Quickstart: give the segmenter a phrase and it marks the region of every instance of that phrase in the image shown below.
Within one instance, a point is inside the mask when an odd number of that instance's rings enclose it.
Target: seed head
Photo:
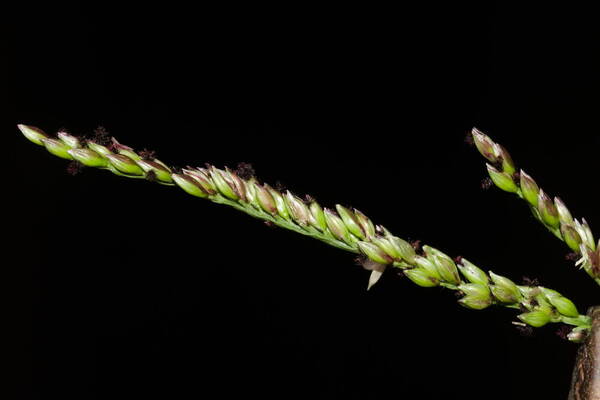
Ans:
[[[580,246],[582,242],[581,238],[579,234],[575,228],[571,225],[561,224],[560,228],[561,234],[566,244],[575,252],[579,251]]]
[[[66,144],[58,139],[50,138],[45,138],[40,140],[48,151],[49,152],[61,158],[71,160],[73,159],[67,151],[72,148]]]
[[[373,222],[365,215],[360,211],[356,209],[354,209],[354,214],[356,218],[356,219],[360,225],[368,238],[375,236],[375,228]]]
[[[211,178],[219,192],[226,197],[232,200],[238,200],[240,196],[236,193],[234,184],[230,179],[226,179],[225,171],[219,170],[213,166],[209,170]]]
[[[111,166],[120,172],[131,175],[139,176],[144,175],[144,171],[137,164],[134,160],[125,155],[119,154],[110,154],[105,156],[106,157]]]
[[[32,142],[38,145],[43,145],[41,140],[49,137],[50,136],[40,129],[39,128],[22,124],[18,124],[17,127],[26,138]]]
[[[277,208],[277,212],[280,216],[289,221],[291,218],[289,210],[287,206],[283,197],[279,191],[274,189],[267,185],[265,185],[274,199],[276,208]]]
[[[389,234],[385,236],[400,255],[402,259],[403,259],[410,264],[413,264],[417,252],[411,244],[404,240],[395,236]]]
[[[462,257],[460,262],[457,266],[463,275],[469,282],[484,285],[488,285],[489,281],[488,277],[485,272],[469,261]]]
[[[285,200],[292,217],[296,222],[302,226],[306,226],[309,222],[310,212],[306,205],[301,199],[294,195],[288,190],[285,196]]]
[[[78,138],[64,131],[59,131],[57,134],[58,139],[59,139],[64,143],[71,148],[76,148],[80,147],[80,142]]]
[[[108,147],[119,154],[125,155],[132,159],[133,160],[140,160],[141,158],[138,154],[134,152],[133,148],[127,146],[120,143],[113,137],[112,139],[111,137],[111,145]]]
[[[484,134],[476,128],[473,128],[471,133],[475,144],[480,153],[487,159],[493,163],[498,161],[499,154],[497,154],[497,150],[494,146],[495,143],[486,135]]]
[[[508,173],[499,171],[490,164],[486,164],[488,171],[488,173],[492,181],[496,186],[505,191],[515,193],[518,191],[518,187],[513,180],[512,176]]]
[[[77,149],[72,149],[67,151],[71,156],[74,159],[86,166],[91,167],[102,167],[106,166],[107,162],[105,158],[98,153],[93,150],[86,148],[81,148]]]
[[[345,225],[351,233],[360,239],[365,239],[365,233],[362,228],[356,216],[352,211],[345,207],[341,205],[337,204],[336,209],[338,213],[342,219]]]
[[[415,269],[405,270],[404,273],[408,278],[416,284],[422,287],[434,287],[439,285],[439,280],[432,275],[432,274],[425,270],[420,268],[413,268]]]
[[[217,193],[217,189],[211,180],[210,175],[207,170],[201,168],[193,169],[192,170],[190,166],[188,169],[182,169],[181,172],[193,178],[209,195],[213,195]]]
[[[490,287],[495,298],[504,303],[513,304],[519,302],[522,297],[516,285],[510,279],[497,275],[490,271],[489,274],[494,284]]]
[[[273,215],[277,215],[277,208],[273,197],[268,189],[262,185],[258,183],[253,183],[256,190],[256,196],[258,200],[260,207],[265,211]]]
[[[544,222],[548,225],[555,228],[559,226],[559,216],[558,211],[555,205],[552,201],[549,196],[546,195],[544,191],[541,188],[538,194],[538,208],[541,217]]]
[[[537,207],[538,205],[538,194],[540,189],[536,183],[525,171],[521,170],[520,173],[520,186],[523,196],[532,206]]]
[[[182,189],[189,194],[197,197],[204,198],[208,197],[208,193],[203,189],[201,185],[196,182],[193,178],[187,175],[183,174],[173,173],[171,176],[176,185]]]
[[[327,226],[331,233],[337,238],[344,241],[348,241],[348,231],[341,218],[333,211],[325,207],[324,213]]]
[[[371,238],[371,242],[385,252],[390,258],[397,260],[401,260],[402,256],[398,250],[391,242],[388,238],[380,236],[375,237]]]
[[[111,150],[107,147],[103,145],[90,141],[87,142],[87,147],[91,150],[95,151],[95,152],[104,156],[111,154],[113,154]]]
[[[430,246],[423,246],[423,250],[424,250],[428,260],[429,260],[435,265],[437,270],[443,281],[451,283],[456,285],[460,283],[460,279],[457,268],[455,264],[449,256],[442,252]]]
[[[573,302],[559,294],[555,295],[547,296],[549,302],[556,308],[559,313],[568,317],[578,317],[579,313],[576,307]]]
[[[432,277],[439,281],[442,279],[438,270],[436,266],[433,262],[426,258],[421,256],[416,256],[414,259],[414,264],[420,269],[427,272],[428,276]]]
[[[310,220],[311,225],[318,229],[322,232],[326,232],[327,228],[327,223],[324,211],[322,207],[314,200],[310,203],[309,207],[311,214],[312,218]]]
[[[560,218],[561,223],[566,224],[573,224],[574,222],[573,218],[570,212],[564,203],[559,197],[555,197],[554,199],[554,203],[558,212],[559,220]]]
[[[227,168],[226,167],[224,176],[227,181],[234,190],[236,194],[241,200],[241,201],[247,202],[246,193],[245,182],[234,172]]]
[[[539,310],[540,311],[533,311],[525,313],[518,315],[518,318],[523,322],[531,326],[536,327],[541,327],[545,325],[549,322],[551,317],[547,312]]]
[[[146,174],[146,178],[149,179],[148,174],[152,173],[152,178],[157,181],[167,183],[173,182],[170,169],[154,161],[141,159],[136,161],[137,165],[143,169]]]
[[[489,307],[492,303],[492,299],[491,294],[487,286],[481,284],[472,283],[468,284],[462,284],[457,287],[465,296],[459,300],[459,304],[471,309],[480,310]]]
[[[516,170],[515,165],[510,155],[506,149],[501,145],[495,142],[494,147],[495,153],[499,155],[498,159],[499,159],[497,163],[500,169],[505,173],[509,174],[513,174]]]
[[[381,249],[373,243],[360,241],[357,244],[360,251],[370,259],[377,263],[386,265],[392,263],[392,258]]]

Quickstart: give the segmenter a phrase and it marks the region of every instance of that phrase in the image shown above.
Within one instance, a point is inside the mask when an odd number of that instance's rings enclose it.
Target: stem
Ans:
[[[310,226],[302,227],[287,221],[281,218],[276,218],[269,214],[250,205],[243,205],[237,202],[228,199],[218,194],[210,198],[213,202],[230,206],[249,215],[258,219],[266,220],[280,227],[317,239],[337,248],[342,249],[357,254],[360,252],[356,249],[342,242],[332,239],[314,228]]]
[[[590,307],[587,314],[591,321],[591,330],[586,338],[579,347],[572,375],[571,388],[569,395],[568,400],[593,400],[600,399],[600,306]]]

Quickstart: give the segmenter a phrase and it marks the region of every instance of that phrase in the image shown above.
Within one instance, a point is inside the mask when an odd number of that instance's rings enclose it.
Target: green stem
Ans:
[[[281,217],[277,218],[269,214],[262,210],[259,210],[249,204],[243,205],[235,201],[228,199],[218,194],[210,197],[210,200],[219,204],[225,204],[256,218],[268,221],[280,227],[314,238],[337,248],[342,249],[357,254],[359,253],[358,249],[352,247],[342,242],[338,241],[310,226],[302,227],[286,220]]]

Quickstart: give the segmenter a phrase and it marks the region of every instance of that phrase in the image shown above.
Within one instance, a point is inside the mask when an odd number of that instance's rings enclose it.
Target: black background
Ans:
[[[559,194],[577,217],[586,216],[593,229],[598,223],[598,108],[600,101],[598,26],[591,10],[570,3],[558,6],[420,5],[384,9],[374,5],[321,5],[186,7],[168,3],[138,6],[28,6],[4,15],[3,66],[3,146],[8,163],[4,168],[6,250],[7,330],[16,334],[7,344],[18,356],[7,359],[21,398],[101,399],[110,398],[227,398],[235,396],[286,399],[462,398],[565,399],[577,346],[555,336],[556,325],[537,329],[533,337],[523,337],[511,324],[517,314],[510,309],[467,310],[457,305],[452,291],[420,288],[389,270],[371,292],[365,290],[369,272],[354,264],[352,255],[290,232],[269,227],[234,210],[186,195],[180,190],[88,169],[74,177],[65,172],[66,163],[24,139],[14,125],[24,122],[53,132],[64,126],[76,134],[87,134],[100,124],[127,146],[158,150],[158,158],[172,165],[234,165],[241,160],[252,163],[262,181],[279,182],[299,194],[310,193],[327,207],[339,203],[355,206],[402,238],[417,239],[517,281],[526,275],[569,296],[583,312],[594,303],[595,283],[563,258],[568,249],[532,219],[525,204],[498,189],[482,190],[479,183],[486,175],[483,158],[463,140],[474,125],[507,147],[515,160],[551,195]]]

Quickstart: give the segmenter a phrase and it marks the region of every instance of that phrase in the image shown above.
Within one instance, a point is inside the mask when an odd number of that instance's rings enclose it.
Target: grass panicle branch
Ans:
[[[541,189],[532,177],[522,170],[518,170],[509,153],[505,148],[474,127],[472,133],[474,143],[481,154],[490,162],[486,164],[488,173],[493,183],[502,190],[515,194],[526,201],[534,217],[559,239],[563,241],[577,256],[576,265],[584,269],[600,286],[600,239],[597,244],[588,223],[584,217],[580,220],[573,218],[571,212],[559,197],[552,198]]]
[[[59,157],[77,162],[85,166],[108,170],[117,175],[130,178],[145,179],[164,185],[177,186],[191,195],[229,206],[270,223],[314,238],[341,249],[361,255],[363,267],[371,271],[368,288],[377,282],[386,268],[398,268],[413,282],[422,287],[443,287],[460,292],[459,304],[469,309],[480,310],[495,304],[520,311],[516,324],[540,327],[550,323],[563,323],[574,327],[567,336],[571,341],[580,342],[590,327],[590,318],[582,315],[571,301],[556,291],[537,285],[518,285],[509,279],[491,272],[486,272],[464,258],[453,259],[438,249],[426,245],[419,248],[394,235],[381,225],[376,225],[362,212],[338,204],[332,209],[323,207],[312,198],[303,199],[288,191],[283,192],[257,180],[252,174],[238,173],[228,168],[220,169],[210,165],[203,167],[188,167],[177,171],[154,157],[152,152],[135,152],[133,148],[121,144],[113,138],[109,142],[105,138],[84,140],[61,131],[54,138],[37,128],[21,124],[17,127],[29,140]]]

